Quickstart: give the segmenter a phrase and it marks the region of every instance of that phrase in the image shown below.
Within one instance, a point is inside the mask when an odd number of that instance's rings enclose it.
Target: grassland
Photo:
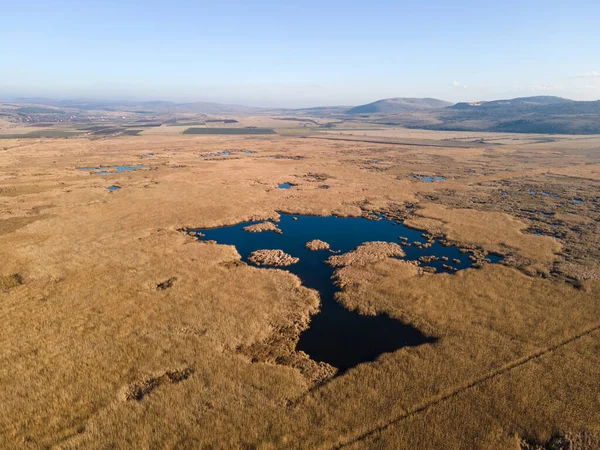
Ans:
[[[51,108],[36,106],[25,106],[17,109],[16,111],[20,114],[41,114],[45,113],[54,114],[66,114],[66,112],[61,110],[57,108]]]
[[[189,128],[184,131],[183,134],[192,134],[209,135],[213,134],[226,135],[255,135],[276,134],[275,130],[271,128],[260,128],[256,127],[250,128],[228,128],[224,127],[220,128],[208,128]]]
[[[82,134],[82,132],[69,131],[63,130],[50,129],[46,130],[38,130],[24,133],[20,134],[9,134],[11,133],[3,134],[0,133],[0,139],[28,139],[51,138],[60,138],[71,137],[76,136]]]
[[[568,439],[574,448],[598,449],[600,440],[600,137],[555,136],[549,141],[534,135],[386,130],[343,131],[352,139],[343,141],[304,136],[169,134],[166,127],[152,127],[152,135],[57,139],[4,139],[0,152],[0,447],[9,449],[66,448],[243,448],[542,449]],[[246,266],[233,246],[197,242],[180,229],[218,226],[277,217],[278,213],[357,216],[379,211],[465,247],[504,255],[504,263],[447,274],[426,274],[413,264],[356,253],[341,258],[335,276],[341,288],[337,301],[364,314],[385,313],[438,338],[435,343],[401,349],[317,385],[289,364],[260,362],[249,350],[294,345],[293,332],[306,328],[319,306],[319,296],[286,271]],[[153,154],[142,162],[150,169],[102,177],[75,168],[138,164],[140,154]],[[413,174],[444,176],[445,182],[428,183],[409,177]],[[283,181],[294,183],[294,190],[276,189]],[[122,187],[117,193],[105,190],[114,183]],[[385,137],[390,143],[372,143]]]
[[[205,122],[193,121],[191,122],[178,122],[166,125],[169,126],[186,126],[190,127],[195,126],[205,125]]]
[[[143,130],[135,129],[126,129],[122,131],[122,134],[126,136],[136,136],[140,134]]]

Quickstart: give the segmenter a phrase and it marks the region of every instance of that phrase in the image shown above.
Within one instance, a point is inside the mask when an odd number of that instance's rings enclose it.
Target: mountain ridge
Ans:
[[[393,97],[378,100],[370,103],[356,106],[345,111],[346,114],[366,114],[389,113],[407,112],[414,111],[443,108],[451,105],[453,103],[433,98]]]

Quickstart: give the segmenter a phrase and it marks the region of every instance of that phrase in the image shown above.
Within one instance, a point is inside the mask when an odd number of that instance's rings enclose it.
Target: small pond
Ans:
[[[259,222],[248,222],[221,228],[188,230],[190,236],[200,232],[205,236],[198,236],[198,240],[214,240],[220,244],[234,245],[245,263],[253,251],[261,249],[279,249],[299,259],[298,263],[281,268],[297,275],[305,286],[317,290],[321,298],[321,311],[311,318],[310,326],[301,335],[296,349],[307,353],[313,360],[326,362],[339,369],[339,374],[360,363],[375,360],[381,353],[392,352],[403,347],[435,342],[435,338],[427,336],[415,328],[383,314],[375,316],[364,316],[346,309],[333,298],[337,290],[332,279],[335,269],[324,262],[333,254],[329,250],[310,251],[304,246],[309,240],[318,239],[329,243],[333,251],[345,253],[366,242],[381,241],[400,243],[399,237],[404,237],[408,243],[427,242],[421,232],[406,227],[400,223],[388,220],[371,220],[363,218],[351,218],[308,216],[294,216],[282,214],[278,226],[284,234],[278,234],[271,231],[251,233],[242,230],[247,226]],[[446,257],[451,265],[458,269],[469,268],[472,264],[468,253],[462,253],[457,247],[445,247],[436,240],[431,247],[420,249],[414,245],[403,247],[406,260],[417,260],[422,256]],[[441,272],[452,272],[442,259],[426,263]],[[498,262],[501,258],[487,255],[492,262]]]
[[[551,193],[544,191],[543,191],[540,193],[544,196],[549,196],[553,198],[558,198],[558,194],[556,193]]]
[[[82,171],[92,172],[94,174],[102,175],[113,174],[117,173],[134,171],[146,168],[143,164],[138,164],[136,165],[119,165],[111,166],[89,167],[77,168],[77,170]]]
[[[447,178],[444,177],[438,176],[415,175],[411,175],[411,178],[415,178],[420,180],[426,182],[430,183],[443,181]]]
[[[114,185],[107,187],[107,190],[110,191],[117,191],[121,189],[121,187],[117,185]]]
[[[278,185],[278,188],[281,189],[290,189],[292,186],[292,184],[285,182],[287,183],[282,183]]]

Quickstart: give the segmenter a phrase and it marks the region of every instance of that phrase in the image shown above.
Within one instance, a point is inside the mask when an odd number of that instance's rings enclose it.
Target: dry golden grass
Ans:
[[[274,223],[270,222],[263,222],[255,224],[244,227],[244,231],[253,233],[260,232],[271,231],[280,234],[282,233],[280,229]]]
[[[575,159],[576,145],[553,143],[550,153],[528,151],[535,137],[525,136],[522,144],[511,139],[511,151],[382,145],[282,137],[196,136],[159,136],[100,139],[3,140],[0,150],[0,199],[0,448],[242,448],[340,448],[519,448],[520,439],[544,442],[555,432],[575,436],[596,436],[600,431],[599,282],[593,278],[598,262],[584,258],[597,238],[594,173],[580,170],[580,162],[599,164],[589,145]],[[289,346],[319,305],[316,293],[303,287],[297,278],[282,270],[258,269],[241,264],[234,247],[199,242],[179,231],[183,228],[227,225],[246,220],[276,220],[278,213],[357,215],[379,209],[406,215],[410,223],[446,233],[450,239],[492,250],[509,251],[538,268],[572,266],[573,273],[593,273],[576,289],[560,281],[530,277],[513,268],[497,265],[451,274],[423,274],[416,265],[378,256],[338,269],[341,302],[366,314],[386,312],[440,339],[435,343],[396,351],[356,367],[316,387],[298,365],[254,362],[241,349],[278,343]],[[564,237],[552,238],[524,233],[527,219],[512,217],[523,205],[501,203],[493,192],[511,187],[484,184],[480,177],[492,175],[527,191],[528,174],[570,169],[585,177],[586,201],[576,210],[570,206],[554,207]],[[101,176],[75,168],[141,162],[146,170]],[[445,183],[422,183],[408,178],[412,172],[447,175]],[[207,158],[200,155],[228,150],[231,156]],[[276,189],[280,182],[294,182],[293,190]],[[117,193],[105,191],[113,183],[122,187]],[[580,186],[562,178],[567,190]],[[423,206],[412,214],[406,204]],[[141,161],[139,154],[155,154]]]
[[[470,209],[450,209],[434,204],[424,204],[418,210],[415,217],[404,222],[407,226],[441,233],[447,236],[450,240],[475,245],[492,252],[515,254],[530,261],[535,265],[541,267],[550,265],[561,248],[560,243],[551,237],[526,234],[522,232],[528,226],[505,213],[482,212]]]
[[[38,220],[43,220],[49,217],[46,215],[38,215],[36,216],[15,217],[11,217],[4,219],[0,220],[0,235],[9,234]]]
[[[330,245],[326,242],[325,242],[318,239],[308,241],[305,245],[306,248],[312,251],[326,250],[330,250]]]
[[[288,266],[297,263],[299,260],[299,258],[293,257],[286,253],[281,250],[271,250],[263,249],[261,250],[257,250],[251,253],[248,260],[258,266],[262,265],[273,266]]]
[[[393,256],[398,257],[404,256],[405,254],[401,247],[397,243],[381,242],[366,242],[358,247],[354,250],[341,255],[330,256],[327,261],[328,264],[334,267],[353,265],[363,265],[375,262],[382,259]]]

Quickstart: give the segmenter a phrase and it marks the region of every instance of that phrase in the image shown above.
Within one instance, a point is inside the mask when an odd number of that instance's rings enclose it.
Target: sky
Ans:
[[[326,105],[355,105],[390,97],[432,97],[452,101],[476,101],[534,95],[555,95],[581,100],[600,100],[600,1],[510,0],[412,0],[345,0],[212,1],[48,0],[0,0],[0,96],[137,100],[206,101],[268,107],[302,107]]]

